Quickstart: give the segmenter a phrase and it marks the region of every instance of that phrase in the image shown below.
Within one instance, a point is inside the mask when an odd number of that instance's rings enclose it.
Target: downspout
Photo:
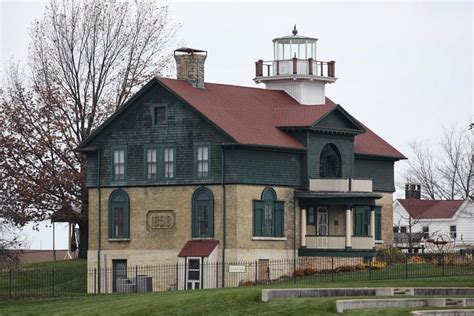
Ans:
[[[97,285],[99,295],[101,292],[101,269],[100,265],[101,261],[101,199],[100,178],[100,150],[97,150],[98,163],[97,164],[97,179],[98,201],[98,246],[97,255],[98,260],[97,262],[98,272]]]
[[[226,287],[225,286],[225,261],[226,239],[226,187],[224,183],[225,179],[225,154],[224,147],[222,144],[221,151],[221,182],[223,193],[222,203],[223,215],[223,239],[222,260],[222,288]]]
[[[297,252],[296,245],[296,199],[293,197],[293,239],[293,254],[294,274],[293,273],[294,277],[293,278],[295,284],[296,282],[295,274],[296,270],[296,250]]]

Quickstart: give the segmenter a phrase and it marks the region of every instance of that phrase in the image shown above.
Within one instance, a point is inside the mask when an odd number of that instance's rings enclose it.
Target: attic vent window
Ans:
[[[331,144],[326,144],[321,152],[320,161],[320,174],[321,178],[338,178],[342,177],[342,173],[341,158],[339,151],[335,145]]]
[[[153,115],[154,120],[154,124],[162,124],[166,123],[166,107],[164,106],[155,106],[154,109],[154,117]]]

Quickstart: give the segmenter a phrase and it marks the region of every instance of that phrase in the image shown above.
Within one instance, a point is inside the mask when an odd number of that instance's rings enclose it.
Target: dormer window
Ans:
[[[166,123],[166,106],[155,106],[153,109],[153,122],[155,125],[158,124],[162,124]]]

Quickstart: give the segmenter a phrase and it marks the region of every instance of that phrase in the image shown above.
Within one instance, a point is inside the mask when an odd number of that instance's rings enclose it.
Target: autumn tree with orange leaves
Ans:
[[[75,147],[146,82],[155,75],[169,74],[173,69],[171,49],[179,26],[169,20],[168,7],[163,7],[152,1],[93,1],[53,0],[48,4],[44,17],[32,24],[28,63],[24,68],[12,63],[4,74],[6,79],[1,88],[0,113],[1,139],[0,162],[1,182],[0,191],[1,217],[20,226],[30,221],[39,221],[52,217],[78,224],[80,231],[79,258],[85,258],[87,253],[88,223],[87,219],[88,199],[85,183],[86,162],[84,156],[73,151]]]

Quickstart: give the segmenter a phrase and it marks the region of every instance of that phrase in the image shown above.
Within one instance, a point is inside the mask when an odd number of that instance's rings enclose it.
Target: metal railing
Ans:
[[[95,269],[34,269],[0,270],[0,299],[18,299],[30,297],[59,297],[76,295],[106,293],[134,293],[209,288],[226,288],[267,284],[314,284],[326,282],[376,280],[452,276],[474,276],[474,264],[472,256],[464,253],[434,254],[405,254],[398,252],[394,255],[384,253],[377,253],[376,258],[348,257],[308,257],[290,258],[283,260],[265,260],[234,262],[227,262],[223,270],[220,262],[203,262],[191,269],[184,262],[149,266],[129,266],[121,270],[109,268]]]
[[[291,75],[303,75],[324,77],[335,78],[335,61],[317,61],[311,58],[307,59],[301,59],[294,58],[286,60],[280,60],[268,61],[258,60],[256,63],[256,77],[263,77]]]

